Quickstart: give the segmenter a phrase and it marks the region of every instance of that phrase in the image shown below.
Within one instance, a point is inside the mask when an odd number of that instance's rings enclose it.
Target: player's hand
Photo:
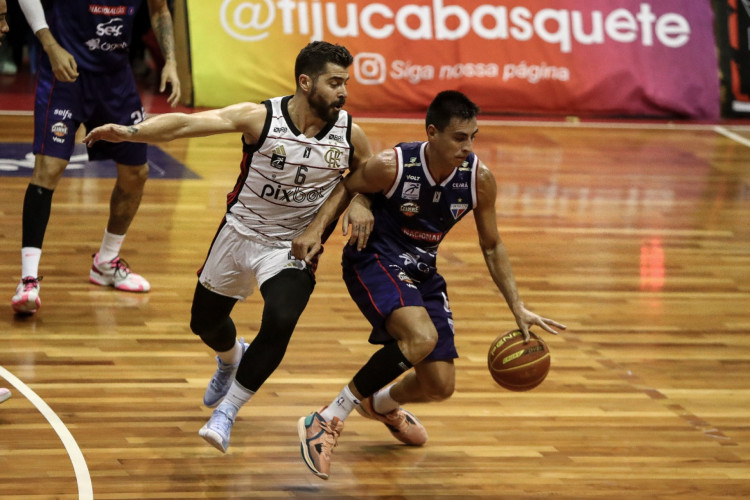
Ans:
[[[171,87],[171,92],[168,98],[168,102],[173,108],[176,107],[179,102],[181,95],[180,81],[178,75],[175,61],[167,61],[162,70],[161,75],[160,92],[165,92],[167,83],[169,83]]]
[[[308,265],[311,264],[314,258],[322,249],[321,237],[320,233],[313,231],[308,227],[303,233],[292,241],[292,254],[296,260],[304,260]]]
[[[352,229],[347,245],[356,245],[358,251],[360,251],[365,247],[374,226],[374,217],[371,211],[365,206],[358,202],[359,195],[350,205],[342,218],[342,232],[345,237],[348,233],[349,226],[351,225]]]
[[[136,130],[134,126],[128,126],[112,124],[107,124],[96,128],[95,128],[88,133],[84,138],[82,142],[90,148],[96,141],[106,141],[116,143],[130,140],[135,133],[134,131]]]
[[[77,68],[77,64],[74,57],[66,50],[57,43],[53,43],[48,46],[45,49],[49,57],[50,63],[54,74],[57,79],[63,82],[72,82],[76,80],[79,74]]]
[[[521,305],[518,312],[514,312],[516,322],[523,334],[525,343],[530,340],[529,328],[534,325],[538,326],[549,333],[556,335],[560,334],[553,327],[557,328],[561,330],[565,330],[566,326],[551,319],[542,317],[537,314],[530,311]]]

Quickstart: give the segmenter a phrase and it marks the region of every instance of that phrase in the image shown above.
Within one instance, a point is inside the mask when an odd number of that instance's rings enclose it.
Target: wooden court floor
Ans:
[[[112,179],[65,178],[56,192],[42,260],[42,309],[33,318],[14,318],[8,305],[20,273],[20,216],[27,177],[0,177],[0,299],[0,386],[11,387],[14,396],[0,406],[0,498],[132,499],[171,498],[366,498],[411,499],[435,498],[686,499],[750,498],[750,128],[624,123],[595,124],[481,121],[475,150],[497,175],[499,228],[511,257],[522,297],[530,309],[569,325],[561,337],[546,336],[552,352],[552,370],[543,385],[527,393],[512,393],[494,384],[486,370],[486,352],[493,337],[514,327],[512,317],[486,271],[471,217],[455,228],[440,250],[439,266],[447,280],[456,322],[457,380],[455,396],[442,403],[409,405],[429,430],[429,443],[419,449],[400,446],[382,425],[352,414],[336,448],[330,481],[313,477],[300,459],[296,419],[329,402],[372,352],[365,323],[340,281],[340,235],[329,241],[319,271],[316,289],[280,368],[241,412],[226,456],[204,443],[196,433],[211,413],[200,404],[203,390],[215,366],[213,357],[187,327],[196,270],[204,257],[238,172],[240,141],[238,135],[189,140],[162,145],[162,149],[200,175],[200,179],[150,180],[140,212],[126,239],[122,256],[154,286],[148,295],[131,295],[89,285],[90,255],[97,250],[105,224]],[[417,121],[361,121],[376,150],[425,136]],[[31,142],[31,116],[0,116],[0,142]],[[234,309],[239,334],[251,339],[259,325],[260,300],[257,294]]]

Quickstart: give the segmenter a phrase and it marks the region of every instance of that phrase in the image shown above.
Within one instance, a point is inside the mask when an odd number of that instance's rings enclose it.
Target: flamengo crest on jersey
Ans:
[[[298,130],[290,118],[287,106],[292,96],[274,98],[264,102],[267,112],[265,125],[257,144],[245,144],[240,176],[234,190],[228,194],[228,214],[227,221],[244,234],[269,245],[279,245],[295,238],[307,227],[340,180],[348,167],[353,150],[351,143],[351,119],[347,112],[341,110],[336,121],[327,125],[315,137],[307,137]]]

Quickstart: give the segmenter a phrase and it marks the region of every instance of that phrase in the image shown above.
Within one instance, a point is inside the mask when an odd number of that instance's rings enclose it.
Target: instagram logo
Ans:
[[[356,80],[363,85],[375,85],[384,83],[386,79],[386,64],[385,59],[381,54],[375,53],[368,53],[364,52],[356,55],[354,59],[354,75]]]
[[[224,0],[220,10],[220,21],[225,32],[234,38],[243,41],[258,41],[268,36],[268,28],[274,23],[276,11],[274,3],[269,0],[250,1],[246,0]]]

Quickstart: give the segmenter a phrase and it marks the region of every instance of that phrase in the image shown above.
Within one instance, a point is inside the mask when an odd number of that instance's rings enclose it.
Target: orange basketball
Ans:
[[[520,330],[512,330],[497,337],[490,346],[488,354],[488,368],[493,378],[500,386],[513,391],[527,391],[539,385],[548,374],[551,362],[549,348],[543,340],[531,331],[529,343],[524,343],[523,334]]]

